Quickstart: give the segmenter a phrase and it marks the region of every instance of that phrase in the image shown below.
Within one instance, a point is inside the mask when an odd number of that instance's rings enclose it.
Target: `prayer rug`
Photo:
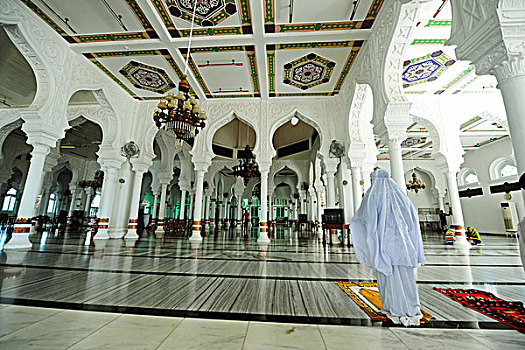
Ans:
[[[433,289],[464,306],[479,312],[485,315],[509,326],[525,334],[525,310],[523,302],[519,301],[510,302],[499,298],[490,292],[474,289],[460,289],[438,288],[434,287]]]
[[[387,321],[388,319],[385,315],[380,312],[382,305],[378,289],[376,282],[367,282],[363,283],[359,282],[337,282],[336,284],[367,314],[372,321]],[[421,309],[423,316],[420,323],[430,323],[430,319],[435,318],[425,310]]]

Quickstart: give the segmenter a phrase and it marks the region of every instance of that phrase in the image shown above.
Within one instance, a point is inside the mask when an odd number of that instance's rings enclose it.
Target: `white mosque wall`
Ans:
[[[511,192],[512,197],[509,201],[504,198],[504,194],[490,194],[490,186],[502,184],[505,182],[513,182],[517,181],[517,177],[495,179],[491,179],[490,172],[490,165],[495,161],[503,157],[512,156],[512,146],[510,138],[506,138],[475,150],[469,151],[463,156],[465,161],[462,165],[462,168],[470,168],[476,171],[479,180],[479,184],[472,184],[460,186],[460,190],[468,188],[483,187],[483,195],[470,198],[462,198],[461,201],[466,226],[471,225],[475,227],[482,233],[486,233],[505,234],[505,230],[500,205],[501,202],[515,202],[519,217],[522,217],[525,213],[525,206],[523,200],[523,196],[518,192]]]

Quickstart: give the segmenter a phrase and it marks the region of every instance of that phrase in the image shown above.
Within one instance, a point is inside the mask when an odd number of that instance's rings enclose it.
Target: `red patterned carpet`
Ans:
[[[523,303],[519,301],[511,302],[501,299],[491,293],[475,289],[456,289],[438,288],[434,287],[435,290],[453,300],[469,308],[477,311],[483,314],[507,325],[525,334],[525,309]]]

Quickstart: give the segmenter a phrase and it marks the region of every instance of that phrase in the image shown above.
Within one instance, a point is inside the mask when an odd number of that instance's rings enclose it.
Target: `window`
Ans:
[[[476,174],[474,173],[470,173],[466,175],[465,179],[465,183],[468,184],[472,183],[476,183],[478,182],[478,178]]]
[[[54,212],[55,205],[56,201],[56,195],[57,194],[54,193],[50,194],[49,200],[47,208],[46,213]]]
[[[7,191],[7,192],[3,202],[2,211],[14,211],[16,202],[16,196],[17,190],[13,188],[12,188]]]
[[[510,164],[506,164],[505,166],[501,168],[500,173],[501,177],[506,177],[516,175],[518,174],[518,171],[516,166]]]

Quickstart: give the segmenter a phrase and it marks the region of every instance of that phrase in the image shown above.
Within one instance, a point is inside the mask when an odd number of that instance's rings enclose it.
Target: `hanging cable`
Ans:
[[[190,29],[190,33],[188,45],[187,54],[185,65],[184,75],[186,76],[188,67],[188,63],[190,55],[190,49],[192,40],[192,36],[194,25],[197,2],[199,1],[195,0],[194,5],[192,20]]]

